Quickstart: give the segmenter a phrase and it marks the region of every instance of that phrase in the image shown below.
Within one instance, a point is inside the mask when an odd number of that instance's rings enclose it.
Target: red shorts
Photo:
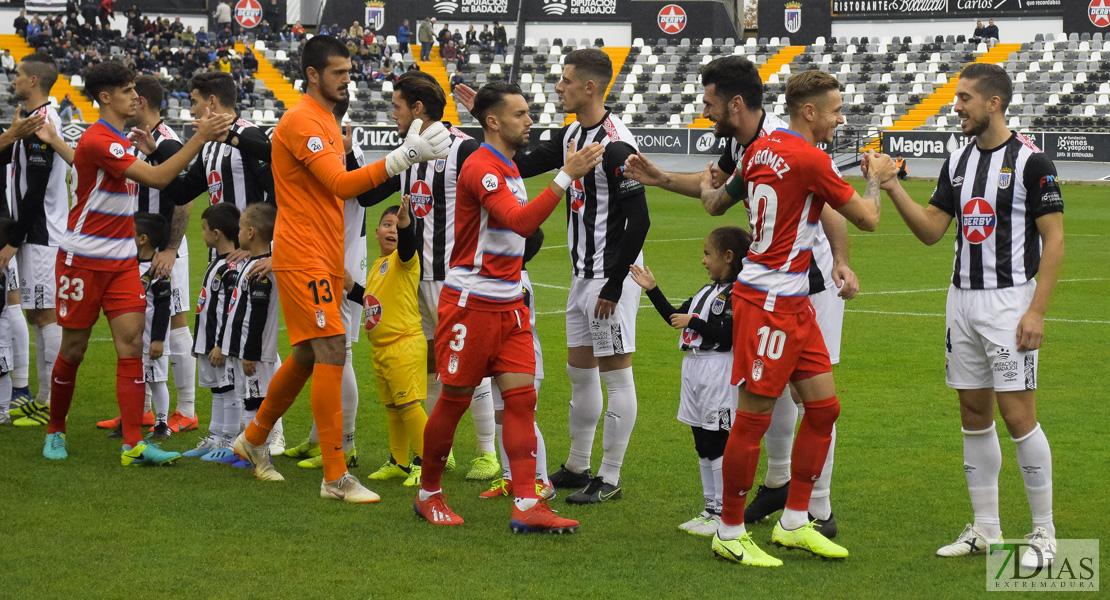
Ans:
[[[742,385],[751,393],[774,398],[781,394],[789,382],[803,379],[832,370],[826,346],[817,323],[812,305],[807,303],[805,310],[799,313],[773,313],[743,299],[732,296],[734,318],[733,341],[734,356],[732,378],[732,385]]]
[[[347,335],[339,304],[345,300],[343,277],[332,276],[323,271],[274,271],[275,278],[278,288],[280,303],[291,345],[295,346],[312,339],[329,337],[337,335]]]
[[[437,368],[442,383],[462,387],[477,386],[484,377],[505,373],[535,373],[535,357],[528,310],[524,308],[509,311],[489,312],[459,307],[443,298],[438,306],[439,320],[435,334],[435,352]]]
[[[57,284],[55,309],[58,323],[61,327],[71,329],[89,329],[96,323],[102,309],[109,321],[119,315],[132,312],[145,313],[147,303],[144,289],[136,266],[120,271],[97,271],[66,265],[60,252],[56,267]]]

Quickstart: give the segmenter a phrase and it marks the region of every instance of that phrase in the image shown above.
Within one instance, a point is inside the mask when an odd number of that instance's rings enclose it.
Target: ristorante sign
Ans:
[[[1064,3],[1078,0],[830,0],[832,19],[878,18],[892,19],[966,18],[984,20],[992,18],[1031,16],[1062,16]]]

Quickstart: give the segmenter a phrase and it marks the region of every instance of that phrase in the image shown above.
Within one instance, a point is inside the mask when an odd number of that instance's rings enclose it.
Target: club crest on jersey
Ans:
[[[696,344],[700,339],[700,334],[692,329],[686,328],[682,331],[681,337],[683,344],[690,345]],[[690,316],[693,318],[700,318],[698,314],[696,312]]]
[[[323,145],[322,140],[318,137],[314,136],[309,139],[307,143],[307,147],[309,151],[315,153],[323,150]]]
[[[205,288],[201,288],[200,293],[197,304],[196,312],[199,314],[203,309],[206,304],[207,298],[207,291]]]
[[[208,175],[207,179],[208,183],[208,190],[210,197],[210,202],[213,206],[222,200],[222,192],[223,188],[222,179],[219,173],[215,171],[211,171]]]
[[[1012,169],[1007,168],[1003,168],[999,174],[998,179],[998,189],[1006,189],[1010,187],[1013,175]]]
[[[224,145],[224,147],[222,153],[224,157],[229,157],[231,154],[232,147],[229,145]]]
[[[134,198],[138,196],[138,184],[131,179],[127,179],[125,183],[128,195]]]
[[[568,189],[570,206],[571,210],[577,213],[581,211],[584,205],[585,199],[585,193],[584,188],[580,180],[574,180]]]
[[[382,306],[376,297],[371,294],[367,294],[363,300],[365,327],[368,332],[373,330],[380,322],[382,317],[383,311]]]
[[[981,244],[992,235],[996,225],[996,217],[994,211],[987,201],[982,198],[974,198],[963,207],[961,223],[963,236],[970,244]]]
[[[389,261],[385,259],[379,269],[379,274],[381,275],[385,275],[388,270],[389,265]]]
[[[414,215],[418,218],[424,218],[432,211],[433,201],[431,190],[425,181],[417,181],[411,186],[410,193],[410,202]]]
[[[716,315],[720,315],[724,310],[726,306],[727,300],[723,296],[719,295],[714,299],[711,309],[712,314]]]
[[[66,317],[68,312],[68,308],[65,301],[60,301],[57,308],[58,314],[62,317]]]
[[[123,147],[120,143],[112,143],[109,147],[109,152],[117,158],[121,158],[127,153]]]
[[[315,312],[316,323],[318,327],[322,329],[326,327],[326,317],[324,311],[321,309],[317,309]]]
[[[435,172],[440,173],[444,172],[447,163],[447,159],[437,159],[434,168]]]
[[[763,374],[764,364],[762,360],[757,357],[753,362],[751,372],[752,376],[752,380],[757,382],[762,378]]]
[[[482,180],[482,184],[484,188],[488,191],[495,191],[498,187],[498,179],[495,174],[489,173],[484,176]]]
[[[459,362],[457,354],[452,354],[449,359],[448,368],[448,372],[451,374],[455,374],[458,370]]]

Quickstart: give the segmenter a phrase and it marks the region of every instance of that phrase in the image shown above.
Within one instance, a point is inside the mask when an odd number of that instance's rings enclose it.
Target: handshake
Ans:
[[[422,131],[423,123],[421,119],[415,119],[411,124],[403,144],[386,156],[386,166],[387,172],[391,177],[405,171],[414,164],[446,156],[451,146],[451,138],[449,133],[442,123],[438,122],[432,123],[426,130]]]

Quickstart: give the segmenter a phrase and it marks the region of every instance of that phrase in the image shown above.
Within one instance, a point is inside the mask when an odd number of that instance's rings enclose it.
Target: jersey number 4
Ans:
[[[312,292],[314,300],[314,304],[318,305],[322,303],[331,303],[333,299],[332,292],[330,288],[330,281],[327,279],[321,279],[319,280],[313,280],[308,283],[308,289]]]
[[[80,278],[75,278],[71,279],[64,275],[59,278],[59,283],[57,295],[59,299],[65,300],[80,301],[83,299],[84,280]]]

